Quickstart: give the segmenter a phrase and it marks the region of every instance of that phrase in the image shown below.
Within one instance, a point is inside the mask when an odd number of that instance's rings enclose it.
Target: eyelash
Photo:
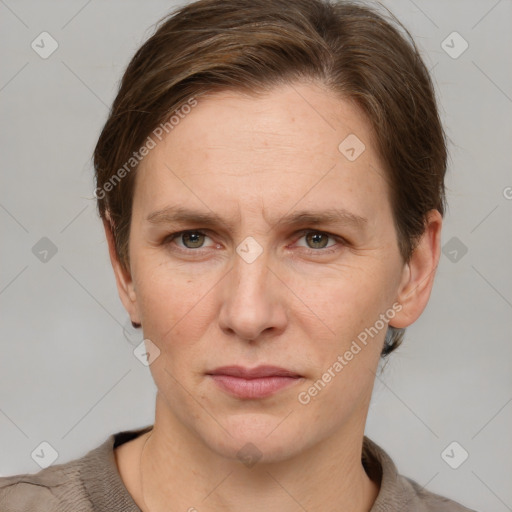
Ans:
[[[297,241],[311,233],[324,235],[338,242],[338,245],[348,245],[347,241],[340,237],[327,232],[315,230],[303,230],[298,233],[299,237]],[[169,245],[177,238],[185,234],[193,233],[203,235],[207,237],[209,236],[207,233],[198,229],[199,230],[186,230],[173,233],[165,237],[163,241],[163,245]],[[339,249],[337,245],[322,249],[313,249],[302,247],[308,255],[322,255],[331,254],[335,252]],[[188,254],[195,253],[201,254],[203,248],[192,249],[182,248],[178,246],[175,246],[174,250]]]

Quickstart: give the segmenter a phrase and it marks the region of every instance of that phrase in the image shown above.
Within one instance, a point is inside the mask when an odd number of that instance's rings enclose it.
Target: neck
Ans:
[[[269,463],[258,463],[251,467],[245,466],[238,460],[228,459],[216,454],[167,413],[157,407],[154,429],[146,437],[141,455],[141,499],[145,512],[162,512],[171,509],[207,512],[246,512],[253,511],[256,503],[259,508],[271,511],[290,512],[301,509],[343,512],[369,512],[377,496],[380,487],[368,477],[361,462],[364,422],[360,429],[355,429],[332,436],[287,460]]]

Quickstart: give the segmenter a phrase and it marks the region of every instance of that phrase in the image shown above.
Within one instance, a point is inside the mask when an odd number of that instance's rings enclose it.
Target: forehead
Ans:
[[[249,151],[254,158],[244,162],[252,172],[260,166],[264,171],[278,154],[305,164],[319,160],[326,153],[337,158],[341,156],[339,144],[350,134],[364,144],[369,153],[373,153],[372,131],[370,125],[360,109],[351,101],[345,100],[318,84],[287,84],[271,89],[267,94],[247,95],[241,92],[227,91],[197,97],[198,105],[181,119],[165,139],[166,144],[173,151],[176,163],[183,155],[188,166],[197,159],[221,157],[225,162]],[[198,151],[192,153],[186,150],[191,147]],[[241,162],[237,162],[237,166],[242,171]]]
[[[268,211],[288,210],[300,201],[302,207],[332,199],[336,204],[324,205],[355,210],[362,207],[356,203],[365,197],[376,199],[383,194],[387,198],[382,168],[373,143],[371,126],[358,107],[320,86],[309,84],[295,84],[278,87],[263,95],[249,96],[239,92],[226,91],[197,98],[197,103],[144,159],[141,165],[136,194],[152,202],[155,211],[157,204],[163,209],[171,199],[179,201],[187,197],[198,205],[207,200],[217,208],[224,208],[233,201],[244,205],[243,209],[258,208]],[[372,208],[371,200],[365,209]],[[275,202],[278,195],[281,204]]]

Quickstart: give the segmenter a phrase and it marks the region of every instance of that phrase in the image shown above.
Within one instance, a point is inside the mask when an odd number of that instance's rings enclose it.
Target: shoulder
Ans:
[[[140,512],[123,484],[116,465],[114,449],[150,430],[152,425],[138,429],[118,432],[109,436],[104,442],[81,457],[62,464],[54,465],[33,474],[20,474],[0,478],[0,512],[93,512],[100,510],[131,512]]]
[[[477,512],[472,509],[470,509],[457,502],[445,497],[426,490],[419,484],[413,480],[399,474],[399,479],[407,497],[405,498],[411,505],[411,509],[420,512]]]
[[[80,458],[64,464],[52,466],[33,474],[21,474],[0,478],[0,510],[11,512],[29,511],[33,512],[46,511],[63,512],[68,509],[83,512],[93,511],[80,479]]]
[[[380,482],[380,489],[376,500],[370,512],[384,512],[402,510],[414,510],[414,512],[476,512],[446,497],[428,491],[413,480],[398,473],[396,466],[388,454],[378,445],[364,435],[362,459],[365,469],[371,478]]]

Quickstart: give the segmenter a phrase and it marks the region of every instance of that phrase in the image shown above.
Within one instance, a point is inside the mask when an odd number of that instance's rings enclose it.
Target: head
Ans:
[[[430,77],[409,33],[373,10],[348,2],[330,3],[320,0],[204,0],[185,6],[161,22],[155,34],[138,50],[129,65],[94,152],[98,206],[104,224],[120,296],[133,322],[137,322],[162,354],[150,365],[157,387],[171,414],[218,452],[231,453],[246,440],[258,441],[270,453],[292,453],[334,433],[344,424],[364,422],[373,384],[375,365],[401,343],[404,330],[420,316],[428,301],[438,260],[444,197],[446,146]],[[241,400],[225,394],[212,384],[207,373],[218,367],[236,364],[251,367],[266,364],[287,367],[301,376],[298,383],[261,401]],[[292,425],[281,427],[273,448],[267,434],[294,407],[299,408]],[[225,427],[211,430],[211,417],[197,413],[197,399]],[[315,424],[315,433],[307,439],[301,434]]]

